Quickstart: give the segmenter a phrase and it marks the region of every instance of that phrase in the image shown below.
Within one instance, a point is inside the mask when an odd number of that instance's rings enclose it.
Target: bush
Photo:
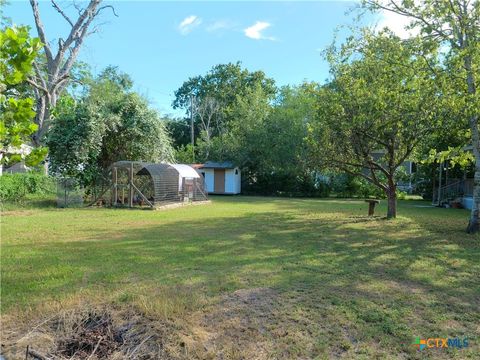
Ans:
[[[293,197],[325,197],[329,196],[330,188],[328,184],[315,181],[314,174],[301,174],[285,172],[267,173],[260,173],[250,174],[245,170],[242,177],[242,193],[252,195],[282,196]]]
[[[383,191],[371,183],[364,179],[347,174],[338,174],[331,177],[330,182],[331,190],[337,197],[348,198],[357,196],[369,198],[370,197],[381,198],[385,198]]]
[[[399,200],[405,200],[407,197],[407,193],[403,191],[397,189],[396,193],[398,201]]]
[[[330,177],[330,184],[331,190],[337,197],[344,198],[358,197],[383,199],[386,198],[384,191],[370,182],[363,178],[357,177],[347,174],[337,174]]]
[[[24,200],[29,195],[45,195],[55,193],[55,182],[53,178],[44,175],[40,173],[35,173],[14,174],[5,174],[0,177],[0,201],[6,201],[19,202]]]

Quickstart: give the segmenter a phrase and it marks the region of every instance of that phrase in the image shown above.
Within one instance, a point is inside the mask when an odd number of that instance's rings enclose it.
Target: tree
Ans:
[[[419,29],[425,43],[435,42],[436,44],[446,46],[449,53],[446,58],[450,66],[446,68],[451,81],[450,85],[457,84],[458,86],[455,92],[451,93],[453,100],[459,101],[464,110],[464,118],[468,121],[468,125],[471,135],[471,143],[475,160],[474,193],[474,199],[467,232],[472,233],[480,231],[480,160],[479,101],[477,88],[479,80],[480,52],[480,2],[476,0],[426,0],[422,1],[364,0],[365,5],[374,10],[390,11],[411,19],[411,26]]]
[[[261,168],[263,161],[267,159],[262,155],[266,139],[264,130],[266,120],[271,110],[271,107],[268,100],[268,96],[259,85],[254,88],[248,90],[244,95],[238,95],[235,103],[231,108],[232,120],[228,131],[218,137],[214,148],[211,150],[213,159],[228,160],[233,160],[237,165],[241,167],[245,175],[256,172],[256,169]]]
[[[436,125],[436,115],[433,111],[437,93],[428,70],[427,55],[418,53],[414,43],[405,43],[390,33],[386,32],[376,35],[365,30],[359,42],[352,39],[343,46],[339,52],[332,48],[328,55],[333,77],[331,83],[321,89],[318,94],[318,120],[310,125],[310,137],[314,159],[323,168],[338,170],[365,178],[383,191],[388,199],[387,218],[395,218],[397,213],[396,206],[396,184],[398,172],[404,161],[408,159],[417,145]]]
[[[307,135],[307,123],[311,121],[315,114],[315,91],[318,85],[314,83],[304,83],[298,86],[286,86],[281,88],[272,107],[261,128],[256,128],[252,130],[263,134],[258,138],[263,139],[257,145],[260,151],[255,161],[259,163],[255,168],[255,172],[251,180],[256,180],[247,185],[258,192],[268,194],[316,195],[319,189],[315,187],[315,173],[307,160],[307,151],[305,139]]]
[[[167,129],[172,139],[172,143],[176,149],[178,148],[189,145],[191,142],[190,124],[190,120],[186,118],[167,118],[162,119],[165,123]],[[196,135],[199,132],[195,131]]]
[[[64,96],[60,99],[56,109],[58,113],[56,120],[49,133],[47,144],[50,150],[51,168],[55,173],[79,178],[84,185],[92,185],[97,177],[101,174],[114,162],[120,160],[134,160],[152,162],[173,161],[173,151],[170,140],[164,124],[156,112],[148,107],[147,101],[131,90],[132,82],[126,74],[119,73],[115,68],[109,67],[103,72],[89,86],[84,96],[77,101],[68,96]]]
[[[210,149],[210,158],[216,160],[230,160],[242,168],[242,176],[244,183],[244,191],[263,194],[291,194],[302,195],[314,193],[313,174],[306,162],[306,149],[304,139],[306,135],[306,125],[313,115],[315,98],[312,94],[317,84],[304,84],[297,87],[283,87],[274,102],[270,101],[269,97],[260,86],[247,92],[244,96],[238,96],[236,101],[230,110],[233,117],[227,132],[212,139]],[[202,154],[204,142],[200,141],[197,147]]]
[[[271,100],[276,92],[274,80],[266,77],[262,71],[251,72],[242,68],[238,61],[236,64],[229,63],[214,66],[206,75],[193,77],[184,82],[180,88],[175,91],[175,99],[172,106],[176,109],[185,109],[186,113],[190,114],[192,100],[197,106],[198,112],[194,111],[195,123],[202,122],[198,115],[202,114],[203,122],[202,128],[208,128],[208,137],[216,136],[225,131],[234,119],[232,112],[238,97],[243,97],[250,91],[259,85]]]
[[[37,38],[30,38],[27,27],[9,27],[4,30],[0,30],[0,139],[1,143],[0,156],[0,164],[24,159],[32,165],[39,162],[45,154],[45,148],[40,148],[28,154],[21,150],[22,146],[28,141],[30,135],[37,130],[37,125],[32,122],[35,113],[33,109],[33,99],[26,97],[20,88],[24,84],[32,69],[32,64],[41,47],[41,41]]]
[[[209,147],[210,149],[213,134],[216,128],[217,133],[224,133],[221,129],[222,123],[222,108],[220,103],[213,97],[206,97],[194,102],[193,107],[194,115],[197,120],[197,124],[200,130],[200,135],[204,145],[204,155],[205,159],[209,159]]]
[[[32,138],[34,143],[37,147],[41,145],[44,137],[48,130],[50,125],[50,112],[56,104],[59,97],[65,89],[69,81],[71,70],[77,58],[82,45],[87,36],[97,31],[96,27],[92,27],[94,21],[104,9],[109,8],[113,10],[113,7],[109,5],[100,6],[101,0],[90,0],[84,9],[79,4],[74,3],[75,8],[78,12],[78,16],[75,21],[59,6],[55,0],[51,0],[52,6],[63,18],[71,28],[66,38],[58,38],[57,48],[55,50],[47,38],[44,26],[40,16],[40,12],[37,0],[30,0],[38,35],[43,45],[44,55],[33,62],[35,72],[27,81],[33,86],[36,102],[36,112],[35,123],[39,126]]]

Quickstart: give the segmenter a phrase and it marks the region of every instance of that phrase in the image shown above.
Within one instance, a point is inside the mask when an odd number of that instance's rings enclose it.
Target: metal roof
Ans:
[[[232,162],[228,161],[222,162],[216,162],[208,161],[200,168],[210,168],[227,169],[231,169],[235,168],[235,167]]]
[[[186,178],[200,178],[200,176],[195,169],[188,165],[182,164],[170,164],[170,166],[176,169],[181,177]]]
[[[142,168],[136,173],[139,175],[147,175],[148,172],[152,175],[159,176],[169,171],[176,171],[180,178],[200,178],[200,175],[191,166],[183,164],[170,164],[166,163],[152,164],[143,164]]]

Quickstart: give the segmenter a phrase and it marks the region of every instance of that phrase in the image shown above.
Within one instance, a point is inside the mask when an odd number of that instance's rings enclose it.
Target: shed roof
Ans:
[[[228,161],[222,162],[216,162],[208,161],[200,168],[211,168],[216,169],[214,168],[223,169],[231,169],[235,168],[235,167],[232,162]]]

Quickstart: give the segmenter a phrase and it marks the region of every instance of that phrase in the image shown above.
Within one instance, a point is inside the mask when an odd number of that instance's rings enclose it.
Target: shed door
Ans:
[[[217,193],[224,193],[225,191],[225,169],[214,169],[214,192]]]

